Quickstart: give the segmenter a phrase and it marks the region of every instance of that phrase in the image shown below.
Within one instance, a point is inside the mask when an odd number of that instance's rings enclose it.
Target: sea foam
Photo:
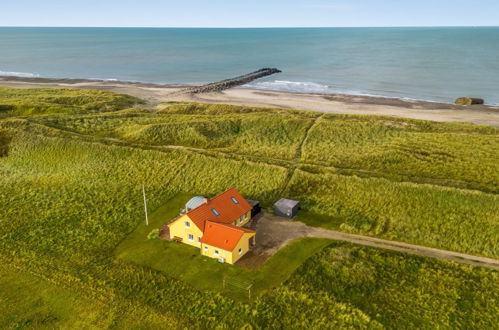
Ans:
[[[269,90],[287,91],[291,92],[312,93],[331,93],[330,86],[312,82],[286,81],[288,80],[273,80],[275,81],[252,82],[241,87],[246,88],[251,88]]]
[[[40,77],[40,75],[36,73],[17,72],[1,71],[0,69],[0,76],[11,76],[27,78],[35,78]]]

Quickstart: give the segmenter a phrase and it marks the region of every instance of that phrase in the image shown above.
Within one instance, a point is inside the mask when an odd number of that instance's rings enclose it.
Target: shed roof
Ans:
[[[227,251],[233,251],[245,233],[255,233],[255,231],[248,229],[228,224],[206,221],[204,233],[200,241],[203,243],[220,248]]]
[[[247,201],[249,204],[249,205],[253,207],[259,204],[260,203],[259,201],[247,199]]]
[[[206,197],[202,196],[195,196],[188,201],[185,206],[187,211],[190,210],[194,209],[198,207],[206,202]]]
[[[281,197],[274,205],[275,207],[282,208],[293,208],[300,203],[299,202],[299,201],[282,198]]]

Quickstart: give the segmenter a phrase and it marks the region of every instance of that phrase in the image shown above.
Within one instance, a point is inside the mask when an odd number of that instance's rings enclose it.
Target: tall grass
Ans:
[[[438,184],[480,190],[495,193],[499,192],[499,167],[495,150],[499,150],[499,132],[496,128],[456,123],[441,123],[384,117],[364,116],[337,116],[329,115],[313,127],[303,148],[302,161],[361,171],[368,171],[368,174],[385,177],[389,179]]]
[[[435,186],[409,183],[399,183],[377,178],[362,178],[331,173],[314,174],[297,169],[287,189],[287,196],[301,201],[304,210],[298,219],[311,225],[386,238],[462,252],[499,257],[499,199],[497,195]]]
[[[245,196],[269,206],[280,197],[296,198],[302,202],[301,220],[309,224],[478,254],[498,257],[498,202],[496,194],[455,188],[460,186],[492,192],[496,183],[491,160],[497,134],[494,129],[462,124],[434,124],[418,121],[394,120],[376,117],[325,117],[312,126],[316,113],[219,105],[169,104],[163,109],[119,109],[131,103],[114,103],[115,94],[50,90],[22,90],[0,94],[1,100],[27,100],[41,107],[18,114],[43,113],[47,115],[27,118],[13,118],[15,111],[0,121],[1,146],[9,148],[0,161],[0,261],[43,276],[52,283],[34,285],[34,290],[53,285],[69,288],[75,294],[108,303],[113,298],[123,313],[115,317],[114,325],[138,324],[151,310],[150,325],[155,326],[161,313],[172,327],[177,319],[194,328],[239,328],[249,324],[256,328],[331,327],[371,328],[398,327],[404,319],[414,326],[431,327],[433,321],[440,326],[460,324],[477,328],[491,324],[491,315],[480,318],[485,305],[496,311],[494,275],[457,266],[453,268],[403,255],[383,254],[380,258],[366,250],[347,252],[347,262],[340,263],[325,252],[308,263],[284,286],[278,286],[250,304],[237,303],[213,290],[199,291],[188,283],[155,270],[115,258],[114,249],[144,220],[141,187],[145,183],[150,212],[180,193],[212,195],[234,186]],[[429,161],[407,159],[413,150],[416,156],[420,150],[435,152],[440,149],[454,156],[454,161]],[[382,150],[400,160],[397,165],[382,167],[378,153]],[[374,296],[373,273],[387,279],[378,286],[388,288],[384,295]],[[432,282],[450,290],[442,304],[429,303],[445,292],[435,288],[435,296],[425,288],[434,288]],[[365,170],[362,177],[352,175],[358,173],[328,167],[353,165]],[[202,148],[198,151],[156,147],[164,144]],[[398,304],[415,310],[419,315],[397,314]],[[452,318],[445,311],[453,308],[452,301],[464,304]],[[466,291],[460,280],[470,277],[470,287],[482,296]],[[411,276],[412,271],[424,267],[426,280]],[[338,144],[334,129],[345,133],[344,141]],[[395,278],[387,275],[398,263],[401,267]],[[353,291],[357,286],[369,290],[364,297]],[[371,150],[374,155],[371,163],[360,158]],[[477,143],[475,159],[471,159],[470,143]],[[61,93],[69,93],[77,98],[57,100]],[[449,187],[421,184],[430,179]],[[401,292],[403,280],[412,283],[409,290]],[[100,137],[114,137],[126,142],[115,143]],[[262,155],[260,162],[250,161],[256,153]],[[358,303],[363,298],[372,300],[371,305]],[[338,293],[351,282],[352,290]],[[443,180],[438,171],[444,171],[448,179]],[[453,287],[461,289],[458,299]],[[365,280],[365,287],[355,276]]]
[[[216,150],[233,153],[252,155],[289,160],[293,159],[310,123],[311,119],[291,114],[284,115],[258,112],[245,114],[222,114],[215,117],[203,115],[134,113],[126,112],[99,116],[93,115],[83,115],[69,118],[65,117],[41,118],[38,122],[55,127],[70,130],[77,133],[111,137],[131,142],[154,146],[173,145]]]
[[[0,113],[7,113],[18,116],[28,116],[44,114],[63,113],[71,114],[72,113],[99,112],[113,111],[130,107],[138,103],[143,103],[143,101],[133,97],[126,95],[102,91],[92,90],[62,89],[20,89],[0,87]]]
[[[363,311],[368,317],[390,329],[439,328],[486,329],[495,329],[499,321],[499,272],[475,268],[457,264],[370,248],[356,246],[344,243],[333,243],[330,247],[305,262],[302,266],[286,283],[284,287],[287,294],[300,294],[320,305],[326,305],[331,302],[342,302]]]

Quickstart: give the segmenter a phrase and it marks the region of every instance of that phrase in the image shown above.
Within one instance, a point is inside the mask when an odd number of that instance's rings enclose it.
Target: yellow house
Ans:
[[[246,200],[238,193],[236,189],[232,188],[215,197],[210,199],[199,196],[192,198],[186,205],[186,213],[178,217],[167,224],[169,231],[170,238],[175,241],[181,242],[199,248],[202,255],[218,259],[221,262],[225,262],[233,264],[243,256],[255,246],[255,231],[241,227],[250,221],[252,208]]]

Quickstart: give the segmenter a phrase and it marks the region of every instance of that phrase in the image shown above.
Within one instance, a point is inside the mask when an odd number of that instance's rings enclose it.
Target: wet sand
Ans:
[[[327,113],[384,115],[408,118],[438,121],[465,122],[499,127],[499,107],[476,105],[467,107],[448,104],[377,97],[334,94],[309,94],[239,88],[230,89],[220,92],[200,94],[181,93],[185,89],[193,85],[170,85],[77,79],[22,78],[14,77],[0,77],[0,86],[6,86],[22,88],[75,88],[104,90],[128,94],[144,99],[152,105],[169,101],[186,101],[268,107],[277,107],[290,109],[309,110]]]

